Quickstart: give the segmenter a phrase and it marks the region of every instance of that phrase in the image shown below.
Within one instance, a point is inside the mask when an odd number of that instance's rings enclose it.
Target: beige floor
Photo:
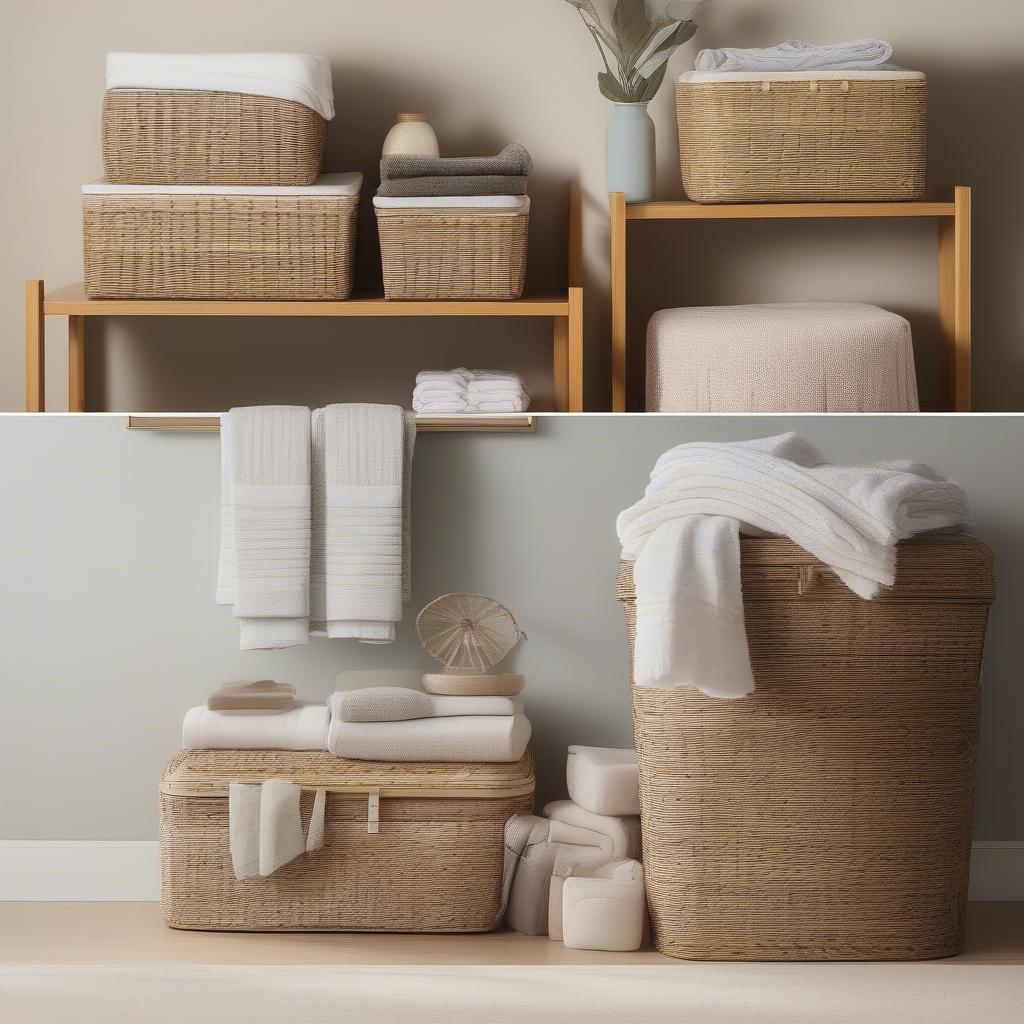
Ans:
[[[211,933],[175,931],[164,926],[156,903],[0,903],[0,964],[271,965],[493,965],[669,965],[677,962],[652,950],[623,954],[574,951],[544,937],[527,937],[511,932],[472,935],[412,936],[408,935]],[[966,947],[962,955],[936,964],[1024,965],[1024,903],[976,903],[969,907]]]

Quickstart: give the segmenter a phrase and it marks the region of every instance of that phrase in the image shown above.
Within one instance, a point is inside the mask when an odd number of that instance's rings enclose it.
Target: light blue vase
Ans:
[[[627,202],[646,202],[653,199],[655,188],[655,126],[647,111],[647,102],[615,103],[613,112],[606,129],[606,187],[608,192],[624,192]]]

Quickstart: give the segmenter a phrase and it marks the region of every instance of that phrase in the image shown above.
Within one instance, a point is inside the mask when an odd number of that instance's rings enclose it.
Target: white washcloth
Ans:
[[[329,121],[335,116],[330,63],[326,57],[299,53],[177,53],[111,52],[106,57],[106,89],[194,90],[227,92],[274,97],[304,104]]]
[[[761,71],[799,71],[816,69],[835,70],[871,69],[887,63],[892,55],[892,45],[877,39],[861,39],[836,44],[816,45],[796,40],[787,41],[771,47],[747,49],[733,48],[705,49],[696,54],[695,69],[700,72]]]
[[[596,814],[578,805],[571,800],[562,800],[549,803],[543,809],[544,815],[552,820],[553,831],[556,823],[561,823],[605,837],[610,848],[608,852],[610,860],[631,859],[639,858],[641,850],[640,816],[615,816]]]
[[[517,703],[506,697],[494,696],[439,696],[404,687],[379,686],[347,691],[336,691],[329,699],[332,714],[348,722],[388,722],[435,718],[475,716],[509,716],[516,713]]]
[[[455,415],[463,413],[517,413],[527,411],[531,396],[521,376],[513,371],[473,370],[461,367],[449,371],[425,370],[417,374],[412,403],[415,412],[427,415]]]
[[[184,749],[247,749],[322,750],[326,748],[330,711],[326,704],[302,704],[286,712],[262,713],[212,711],[204,705],[191,708],[184,717],[182,732],[182,745]]]
[[[240,645],[242,649],[279,648],[305,643],[308,635],[310,532],[310,414],[307,408],[286,406],[235,408],[221,417],[221,541],[217,591],[218,603],[233,605],[233,613],[240,622]]]
[[[922,532],[957,527],[968,522],[967,498],[960,486],[923,464],[905,460],[863,465],[829,465],[817,450],[794,433],[731,444],[683,444],[660,456],[643,499],[619,515],[617,528],[624,560],[633,560],[637,599],[637,634],[634,655],[634,678],[639,685],[694,687],[713,697],[738,697],[750,692],[754,686],[746,645],[739,571],[739,533],[786,536],[830,567],[849,588],[866,600],[894,582],[896,542]]]
[[[571,745],[568,749],[566,777],[570,799],[579,806],[596,814],[619,816],[641,814],[636,750]]]

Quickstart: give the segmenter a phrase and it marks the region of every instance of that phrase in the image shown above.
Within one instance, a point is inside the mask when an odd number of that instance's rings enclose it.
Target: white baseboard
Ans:
[[[159,899],[159,850],[156,841],[34,841],[0,840],[0,901],[154,901]],[[970,899],[981,901],[1024,901],[1024,841],[999,842],[978,841],[972,847]]]

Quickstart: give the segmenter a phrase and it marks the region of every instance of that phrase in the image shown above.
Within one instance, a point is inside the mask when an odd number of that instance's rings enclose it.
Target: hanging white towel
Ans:
[[[816,45],[797,40],[791,40],[770,47],[746,49],[736,48],[704,49],[698,53],[695,62],[695,70],[699,72],[740,72],[826,70],[869,70],[886,64],[892,56],[893,48],[889,43],[878,39],[860,39],[836,44]]]

